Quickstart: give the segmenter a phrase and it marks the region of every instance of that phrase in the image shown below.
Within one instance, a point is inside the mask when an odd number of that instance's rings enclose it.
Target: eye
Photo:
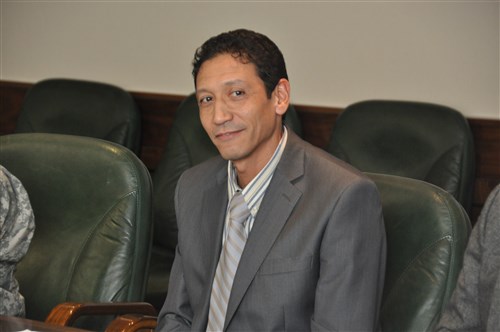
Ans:
[[[231,94],[232,96],[239,97],[244,95],[245,93],[244,91],[238,90],[234,90],[236,91],[232,91]]]
[[[210,96],[203,96],[205,97],[201,97],[199,100],[199,104],[201,105],[202,104],[210,103],[209,102],[213,100],[214,99]]]

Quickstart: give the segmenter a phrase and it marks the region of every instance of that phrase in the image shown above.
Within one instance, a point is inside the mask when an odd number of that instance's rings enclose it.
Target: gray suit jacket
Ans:
[[[374,184],[360,173],[327,153],[305,142],[289,131],[288,142],[261,205],[241,258],[230,297],[224,329],[230,331],[305,331],[309,330],[348,331],[370,331],[376,329],[384,279],[386,242],[382,215],[378,192]],[[227,203],[227,161],[217,157],[186,171],[179,180],[175,200],[179,232],[176,256],[172,270],[167,298],[159,315],[157,331],[186,330],[206,330],[212,283],[221,250],[224,221]]]
[[[500,331],[500,184],[498,184],[489,195],[482,210],[478,220],[473,229],[464,255],[463,267],[459,276],[456,288],[435,330],[442,332],[447,331]]]

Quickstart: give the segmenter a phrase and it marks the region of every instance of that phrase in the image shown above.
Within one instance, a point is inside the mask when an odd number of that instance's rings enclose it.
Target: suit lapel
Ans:
[[[304,151],[296,144],[298,139],[289,129],[289,136],[287,145],[262,202],[253,227],[248,239],[237,270],[231,292],[226,315],[225,328],[231,320],[247,290],[265,258],[271,249],[299,199],[302,193],[294,186],[293,181],[303,175],[304,171]]]

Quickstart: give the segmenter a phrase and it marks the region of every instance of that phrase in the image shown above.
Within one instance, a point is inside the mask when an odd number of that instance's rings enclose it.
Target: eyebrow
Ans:
[[[247,82],[245,81],[240,79],[236,79],[234,80],[230,80],[223,83],[224,86],[231,86],[241,84]],[[199,88],[201,89],[196,89],[195,93],[210,93],[210,90],[205,88]]]
[[[234,79],[236,80],[231,80],[224,83],[225,86],[230,86],[238,84],[245,83],[245,81],[240,79]]]

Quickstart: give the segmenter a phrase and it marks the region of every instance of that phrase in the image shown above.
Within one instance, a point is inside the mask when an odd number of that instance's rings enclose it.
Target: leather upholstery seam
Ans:
[[[80,247],[76,256],[75,262],[72,267],[70,272],[71,277],[68,281],[66,288],[66,301],[69,292],[70,286],[72,283],[75,275],[75,271],[78,267],[81,261],[83,254],[84,250],[89,246],[89,242],[94,238],[96,231],[104,222],[111,212],[122,202],[128,197],[134,194],[138,190],[133,190],[121,196],[102,216],[98,223],[97,221],[88,234]]]
[[[403,271],[397,279],[396,279],[394,284],[395,284],[405,276],[412,265],[417,260],[430,249],[434,247],[442,241],[447,239],[449,243],[453,242],[452,240],[452,236],[448,234],[449,235],[444,235],[441,237],[432,242],[425,247],[409,262]],[[384,302],[388,303],[388,301],[393,295],[395,291],[394,288],[388,293],[386,300]]]

